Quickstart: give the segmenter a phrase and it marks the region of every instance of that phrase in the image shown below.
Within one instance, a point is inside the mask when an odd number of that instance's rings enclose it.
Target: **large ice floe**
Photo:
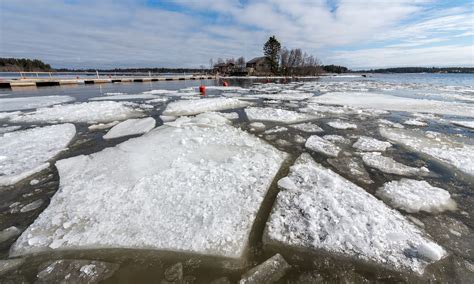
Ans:
[[[305,153],[299,157],[291,168],[289,175],[278,182],[280,191],[265,228],[263,240],[268,245],[278,246],[280,245],[304,249],[320,250],[382,265],[397,270],[410,270],[421,274],[427,265],[444,257],[446,253],[444,249],[424,236],[422,232],[395,210],[391,209],[361,188],[328,169],[313,161],[309,155]]]
[[[437,187],[432,186],[428,183],[429,182],[409,179],[402,179],[399,181],[392,181],[386,183],[375,193],[393,207],[398,208],[410,213],[413,213],[421,211],[430,212],[439,212],[447,210],[451,210],[455,208],[455,202],[451,199],[448,191]]]
[[[76,131],[74,124],[62,124],[18,131],[7,133],[0,137],[0,185],[11,185],[16,183],[23,179],[48,167],[49,165],[48,161],[65,149],[75,135]]]
[[[139,119],[129,119],[118,124],[114,126],[102,137],[105,139],[112,139],[126,136],[142,134],[148,132],[155,127],[156,122],[154,118],[150,117]]]
[[[197,100],[182,100],[169,103],[162,115],[172,116],[176,116],[193,115],[205,112],[214,111],[219,111],[228,109],[241,108],[249,105],[251,103],[232,98],[205,98]]]
[[[330,157],[337,157],[341,149],[332,142],[325,139],[316,135],[311,135],[307,140],[305,144],[305,147],[310,150],[323,154]]]
[[[376,151],[384,151],[388,148],[391,147],[391,143],[385,141],[381,141],[377,139],[371,137],[363,136],[362,136],[358,138],[358,139],[353,145],[353,147],[361,151],[367,151],[371,152]]]
[[[408,98],[378,93],[362,92],[331,92],[323,95],[311,98],[311,101],[324,104],[344,105],[353,107],[379,109],[393,111],[415,112],[439,114],[461,116],[474,117],[474,105],[472,104],[453,102]]]
[[[415,151],[434,159],[448,166],[456,168],[460,171],[472,176],[474,176],[474,145],[470,145],[456,140],[452,137],[438,133],[431,133],[412,130],[384,128],[383,127],[380,130],[380,134],[394,143],[400,144],[413,151]]]
[[[311,115],[288,110],[266,107],[267,108],[254,107],[250,107],[245,109],[246,115],[250,121],[270,121],[275,122],[286,123],[290,124],[295,123],[302,122],[314,119],[315,117]]]
[[[11,122],[28,122],[32,123],[37,122],[86,122],[90,123],[107,122],[118,120],[123,120],[128,118],[141,116],[142,112],[138,107],[134,107],[132,103],[127,103],[108,101],[102,102],[91,102],[75,104],[59,105],[47,108],[40,108],[33,112],[25,113],[19,113],[8,117]]]
[[[7,111],[22,110],[31,109],[50,106],[63,103],[71,102],[75,100],[73,97],[67,96],[37,96],[35,97],[26,97],[10,98],[6,98],[0,99],[0,111]]]
[[[398,162],[393,159],[394,158],[384,156],[379,152],[367,152],[365,153],[361,153],[362,159],[364,163],[368,166],[379,170],[385,173],[392,174],[407,176],[427,175],[430,171],[425,167],[418,168],[416,167],[411,167]]]
[[[59,191],[52,197],[50,204],[24,233],[19,238],[10,251],[11,256],[15,256],[53,249],[63,250],[101,248],[126,248],[192,252],[200,254],[239,258],[243,255],[256,214],[276,174],[287,155],[252,135],[230,125],[228,120],[217,114],[204,113],[194,118],[183,117],[159,127],[140,137],[129,140],[116,146],[91,155],[83,155],[59,161],[56,164],[60,177]]]

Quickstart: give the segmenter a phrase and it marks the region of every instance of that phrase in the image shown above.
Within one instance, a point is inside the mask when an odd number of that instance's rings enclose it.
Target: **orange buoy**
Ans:
[[[223,85],[224,87],[228,87],[229,85],[227,81],[223,81]]]
[[[200,85],[199,90],[200,94],[203,96],[205,96],[206,92],[206,88],[205,85]]]

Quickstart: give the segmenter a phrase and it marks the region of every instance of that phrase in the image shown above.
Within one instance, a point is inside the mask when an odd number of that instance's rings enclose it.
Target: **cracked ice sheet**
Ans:
[[[0,137],[0,185],[11,185],[16,183],[23,179],[48,167],[50,163],[46,162],[51,159],[66,148],[75,135],[76,131],[74,124],[62,124],[7,133]]]
[[[58,104],[70,102],[76,100],[72,97],[68,96],[38,96],[36,97],[28,97],[12,98],[8,98],[0,99],[0,111],[9,111],[20,110],[33,109],[41,107],[46,107]]]
[[[108,101],[102,102],[91,102],[75,104],[59,105],[47,108],[41,108],[29,113],[20,113],[7,117],[10,121],[15,122],[85,122],[89,123],[108,122],[119,120],[123,120],[129,118],[142,116],[142,111],[132,103],[127,103]]]
[[[461,103],[419,99],[406,98],[383,94],[364,92],[332,92],[309,99],[313,102],[324,104],[341,105],[360,108],[368,108],[392,111],[414,112],[438,114],[459,116],[474,117],[474,105],[465,103]]]
[[[268,121],[284,123],[290,124],[295,123],[302,122],[310,120],[317,118],[310,115],[282,109],[271,108],[269,107],[264,108],[254,107],[250,107],[245,109],[246,115],[250,121]]]
[[[60,188],[53,197],[50,204],[28,229],[23,233],[11,249],[11,255],[15,256],[53,249],[64,250],[92,248],[126,248],[192,252],[200,254],[239,258],[243,255],[256,214],[265,195],[287,154],[279,151],[262,140],[230,125],[228,120],[216,114],[201,114],[194,118],[184,117],[153,130],[143,136],[129,140],[116,146],[91,155],[74,157],[56,162],[60,178]]]
[[[169,103],[162,115],[171,116],[176,116],[193,115],[205,112],[214,111],[218,111],[245,107],[251,104],[251,103],[232,98],[207,98],[195,100],[184,100],[176,101]]]
[[[444,135],[440,133],[435,133],[436,135],[420,132],[422,131],[399,129],[390,129],[382,127],[379,131],[381,135],[390,141],[404,146],[413,151],[421,153],[450,166],[454,167],[468,175],[474,176],[474,146],[455,140],[455,138]]]
[[[263,239],[264,243],[316,250],[322,250],[388,266],[397,270],[410,270],[418,273],[422,273],[426,265],[443,257],[446,253],[443,248],[426,238],[416,226],[409,222],[397,211],[389,208],[381,201],[369,194],[363,189],[313,161],[309,155],[304,152],[290,169],[289,175],[278,182],[280,190],[265,229]]]

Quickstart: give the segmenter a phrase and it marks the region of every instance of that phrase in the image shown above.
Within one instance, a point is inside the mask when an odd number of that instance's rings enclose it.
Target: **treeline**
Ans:
[[[19,59],[15,58],[0,58],[0,72],[34,72],[55,71],[50,65],[43,62],[41,60],[35,59],[32,60],[23,58]]]
[[[375,69],[356,71],[362,73],[474,73],[474,67],[396,67],[394,68]]]
[[[352,72],[351,70],[346,67],[337,65],[323,65],[321,66],[324,71],[330,73],[343,73]]]
[[[292,75],[303,76],[314,75],[322,73],[323,69],[322,70],[320,60],[313,56],[302,51],[300,48],[292,49],[283,48],[280,52],[280,74],[288,76],[294,76]]]
[[[196,73],[204,71],[209,71],[203,67],[201,68],[145,68],[125,68],[103,69],[71,69],[63,68],[55,70],[61,72],[95,72],[97,71],[103,73],[149,73],[147,72],[156,73]]]

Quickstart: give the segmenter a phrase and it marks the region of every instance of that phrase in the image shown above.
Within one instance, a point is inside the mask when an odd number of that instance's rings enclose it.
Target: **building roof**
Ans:
[[[249,64],[256,63],[262,60],[266,59],[266,57],[264,56],[260,57],[256,57],[246,63]]]

